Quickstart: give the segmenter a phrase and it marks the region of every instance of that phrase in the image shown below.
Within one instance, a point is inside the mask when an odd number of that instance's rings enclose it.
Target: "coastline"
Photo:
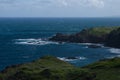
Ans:
[[[51,79],[51,80],[76,80],[76,79],[80,79],[81,80],[83,79],[84,80],[93,80],[97,78],[97,80],[102,80],[102,79],[100,79],[100,77],[99,77],[102,74],[103,75],[102,72],[104,72],[107,69],[109,68],[111,70],[105,73],[105,80],[106,80],[108,75],[112,74],[112,72],[116,73],[114,75],[116,76],[111,78],[111,79],[108,80],[114,80],[114,79],[117,79],[118,80],[119,78],[116,77],[120,75],[115,75],[119,73],[119,71],[120,70],[119,67],[120,67],[120,63],[119,63],[120,58],[113,58],[111,57],[111,58],[105,58],[105,60],[100,60],[100,61],[96,62],[95,63],[91,64],[88,65],[88,66],[85,66],[80,68],[80,67],[79,68],[78,67],[77,68],[74,66],[68,63],[67,63],[67,61],[71,61],[71,60],[77,60],[77,59],[85,59],[84,57],[63,57],[63,58],[60,58],[59,59],[55,57],[50,57],[51,56],[43,57],[40,59],[25,64],[20,64],[20,65],[13,65],[13,66],[8,67],[5,69],[0,73],[0,78],[1,80],[19,80],[19,79],[22,79],[22,80],[27,80],[27,79],[34,79],[34,80],[38,80],[41,79],[41,80],[48,80],[48,79]],[[40,44],[40,45],[43,43],[47,44],[50,43],[50,44],[54,44],[52,43],[52,40],[53,42],[56,41],[57,42],[57,44],[63,44],[64,42],[68,42],[68,43],[86,44],[87,47],[89,47],[89,48],[101,48],[104,47],[104,45],[105,43],[104,43],[104,40],[106,42],[106,39],[108,37],[109,33],[111,34],[111,32],[113,33],[114,30],[112,31],[112,30],[108,31],[107,33],[106,32],[104,34],[102,33],[102,35],[101,35],[101,31],[100,31],[100,34],[95,34],[95,35],[93,33],[91,33],[91,31],[90,31],[90,35],[89,35],[89,30],[91,30],[91,29],[88,29],[88,30],[84,30],[82,32],[76,33],[76,34],[66,35],[66,34],[62,34],[60,33],[60,34],[58,34],[52,37],[53,39],[50,39],[50,42],[49,42],[49,39],[47,43],[44,41],[41,40],[41,39],[31,39],[31,40],[29,40],[27,38],[28,42],[24,42],[25,41],[25,39],[20,39],[18,40],[19,43],[19,40],[20,40],[20,43],[21,41],[24,41],[21,43],[30,44],[30,45],[34,45],[34,44]],[[69,78],[68,75],[70,73],[70,74],[75,74],[75,75],[73,75],[73,78]],[[71,70],[72,72],[68,72],[68,70]],[[84,75],[87,75],[87,76],[83,76],[83,73],[84,73]],[[97,27],[97,31],[99,31]],[[100,44],[100,43],[104,43],[104,44]],[[56,75],[56,72],[57,72],[57,75]],[[75,76],[77,75],[77,78]],[[116,69],[118,70],[117,72]],[[79,73],[80,75],[77,74]],[[94,31],[94,29],[92,29]],[[81,39],[83,39],[82,41]],[[86,72],[86,70],[88,71]],[[81,71],[83,71],[82,73]],[[100,72],[99,74],[98,72]],[[97,75],[98,77],[96,77]],[[112,78],[114,78],[114,79],[112,79]],[[91,40],[94,40],[94,41]],[[98,71],[98,72],[95,71]],[[106,74],[109,73],[109,74]],[[105,46],[106,47],[106,45]]]
[[[102,44],[107,47],[109,47],[120,48],[120,42],[119,44],[120,36],[119,38],[120,32],[119,34],[120,30],[120,27],[99,27],[101,28],[94,27],[96,28],[92,28],[84,29],[81,31],[77,33],[73,34],[66,34],[58,33],[54,36],[48,39],[51,41],[55,41],[60,43],[64,42],[73,43],[84,43],[88,44],[86,43],[98,44]],[[115,38],[114,40],[112,39]]]

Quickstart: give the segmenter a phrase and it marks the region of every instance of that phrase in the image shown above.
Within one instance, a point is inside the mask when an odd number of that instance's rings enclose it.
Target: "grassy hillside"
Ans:
[[[3,71],[2,72],[0,75],[1,79],[0,80],[82,80],[80,79],[84,80],[87,80],[89,78],[91,80],[93,79],[93,75],[86,70],[78,68],[76,68],[70,64],[67,63],[63,61],[56,59],[58,58],[52,57],[46,56],[48,57],[42,57],[42,58],[31,63],[19,65],[15,67],[10,67]]]
[[[93,64],[91,64],[87,66],[85,67],[91,71],[89,72],[94,72],[92,73],[96,74],[96,76],[95,80],[120,80],[120,58],[114,58],[114,59],[99,61],[101,62],[97,62]]]
[[[97,36],[100,36],[108,34],[112,31],[118,29],[120,27],[93,27],[95,28],[86,29],[86,33],[87,31],[88,33],[89,34]]]
[[[11,67],[10,67],[6,69],[0,73],[0,80],[120,80],[120,58],[116,58],[108,60],[103,60],[99,62],[94,63],[82,68],[77,68],[63,61],[59,60],[58,59],[54,57],[46,56],[47,57],[42,57],[42,58],[33,62],[26,64],[19,65]]]

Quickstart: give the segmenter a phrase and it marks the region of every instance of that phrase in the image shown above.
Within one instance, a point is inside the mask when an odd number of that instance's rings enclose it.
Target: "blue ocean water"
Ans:
[[[83,29],[86,28],[94,27],[111,26],[120,26],[120,18],[0,18],[0,70],[2,70],[7,66],[13,65],[16,64],[26,63],[37,59],[41,57],[41,56],[50,55],[58,57],[63,60],[65,60],[77,66],[84,66],[91,63],[95,62],[101,59],[114,57],[116,56],[120,56],[120,50],[118,49],[110,48],[106,48],[106,47],[94,49],[95,48],[87,48],[87,44],[86,44],[66,43],[62,44],[55,42],[46,41],[47,38],[51,37],[57,33],[59,32],[61,33],[65,33],[69,34],[78,32]],[[78,57],[78,59],[76,60],[66,60],[65,57]]]

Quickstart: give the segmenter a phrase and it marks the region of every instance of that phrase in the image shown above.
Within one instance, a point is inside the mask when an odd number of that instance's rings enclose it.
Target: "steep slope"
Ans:
[[[106,43],[107,46],[113,47],[120,48],[120,28],[116,30],[113,30],[108,36]]]
[[[65,34],[57,33],[56,35],[49,39],[49,40],[56,41],[70,42],[83,43],[105,43],[109,33],[114,30],[118,29],[118,27],[96,27],[94,28],[84,29],[78,33],[74,34]]]

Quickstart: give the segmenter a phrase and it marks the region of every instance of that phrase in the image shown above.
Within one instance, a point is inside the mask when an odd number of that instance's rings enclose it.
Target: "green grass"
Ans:
[[[91,35],[100,36],[106,35],[110,33],[110,32],[119,28],[120,27],[93,27],[95,28],[90,28],[85,30],[85,32],[86,32]]]
[[[98,69],[102,68],[104,69],[108,68],[106,69],[111,68],[120,68],[120,58],[112,58],[114,59],[110,59],[102,60],[93,64],[91,64],[85,67],[87,67],[93,69],[100,68]]]
[[[118,69],[112,68],[114,69],[110,68],[112,69],[94,69],[90,71],[93,72],[95,75],[96,73],[96,77],[95,80],[120,80],[120,69],[116,68]]]
[[[120,58],[116,58],[107,60],[103,60],[89,65],[85,67],[81,68],[76,67],[66,62],[60,60],[54,57],[48,56],[44,57],[41,57],[43,58],[37,60],[30,63],[20,65],[16,67],[12,67],[8,68],[2,73],[0,73],[0,80],[120,80]]]
[[[86,68],[90,70],[90,72],[94,72],[92,73],[96,74],[96,76],[95,80],[120,80],[120,58],[114,58],[114,59],[99,61],[101,62],[97,62],[93,64],[91,64],[85,67]]]
[[[81,76],[84,72],[84,74],[88,74],[89,75],[90,73],[87,71],[83,69],[74,67],[74,66],[66,62],[60,60],[54,57],[46,56],[47,57],[42,57],[42,58],[33,62],[27,64],[23,64],[17,67],[11,68],[13,67],[11,67],[7,69],[6,70],[5,72],[0,74],[0,77],[4,80],[20,80],[18,79],[25,80],[74,80],[74,78],[77,78],[79,80],[79,77],[81,80],[81,77],[78,76]],[[82,75],[82,79],[86,80],[86,77],[88,77],[92,78],[92,76],[90,75],[91,76],[83,76]]]

